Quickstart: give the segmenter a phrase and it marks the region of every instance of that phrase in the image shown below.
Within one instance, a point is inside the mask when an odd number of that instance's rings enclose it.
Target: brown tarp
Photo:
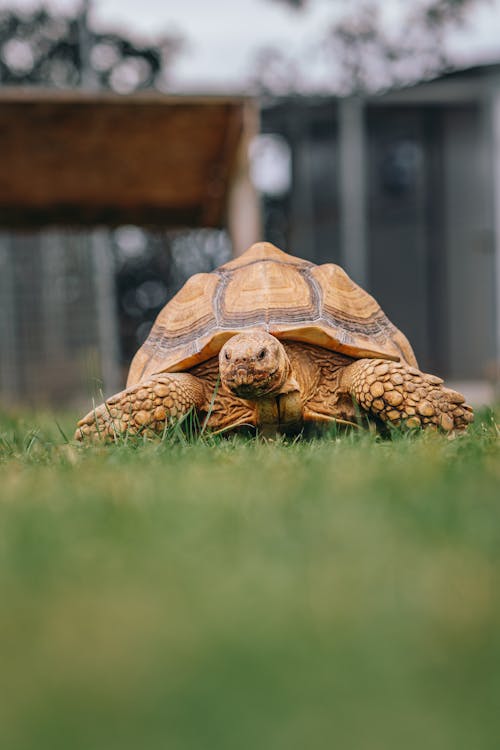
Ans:
[[[174,97],[158,94],[138,94],[127,96],[81,92],[46,92],[38,90],[4,88],[0,93],[0,227],[30,227],[54,224],[83,225],[132,223],[144,225],[181,226],[219,226],[224,223],[227,196],[245,126],[245,112],[250,100],[231,97]]]

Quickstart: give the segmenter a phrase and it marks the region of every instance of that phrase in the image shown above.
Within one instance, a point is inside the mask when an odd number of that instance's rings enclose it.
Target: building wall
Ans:
[[[443,114],[444,140],[444,167],[446,176],[444,218],[446,229],[446,262],[448,270],[448,339],[450,370],[456,378],[466,379],[487,377],[492,374],[495,355],[495,332],[494,237],[491,204],[491,190],[485,160],[481,112],[477,107],[469,106],[448,107]]]
[[[408,335],[422,368],[454,379],[483,380],[495,372],[495,241],[491,170],[488,165],[493,161],[493,141],[488,135],[487,86],[478,92],[475,81],[468,79],[434,94],[430,83],[393,97],[382,97],[364,103],[362,145],[365,156],[361,186],[359,221],[366,223],[366,286],[396,325]],[[342,143],[337,106],[330,100],[307,100],[270,107],[262,116],[264,130],[287,138],[292,151],[293,179],[289,194],[281,196],[282,230],[286,250],[318,262],[350,263],[342,244],[342,199],[338,164]],[[271,204],[264,195],[265,217]]]
[[[429,318],[433,314],[432,307],[429,261],[430,252],[427,197],[434,188],[429,168],[429,157],[427,143],[427,113],[423,110],[393,108],[389,113],[384,107],[373,107],[366,112],[367,161],[366,165],[368,262],[368,276],[370,289],[389,317],[409,338],[422,365],[428,368],[431,363],[431,340],[433,332],[429,330]]]
[[[262,110],[261,127],[264,133],[277,134],[288,143],[292,158],[291,190],[279,196],[263,195],[264,235],[267,240],[298,256],[320,262],[341,261],[339,174],[339,159],[337,129],[337,104],[334,100],[320,101],[299,99]]]

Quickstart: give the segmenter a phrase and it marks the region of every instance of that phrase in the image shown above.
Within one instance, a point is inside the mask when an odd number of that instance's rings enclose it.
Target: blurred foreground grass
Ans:
[[[9,750],[199,750],[315,749],[498,750],[500,735],[500,445],[492,413],[481,415],[469,434],[454,441],[430,433],[382,442],[367,434],[292,443],[220,440],[213,444],[153,443],[132,447],[76,447],[65,444],[53,420],[0,417],[0,747]],[[62,420],[62,431],[71,434],[73,419]]]

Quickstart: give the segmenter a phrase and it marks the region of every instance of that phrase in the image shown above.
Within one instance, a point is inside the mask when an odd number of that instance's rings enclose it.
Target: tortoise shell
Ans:
[[[354,358],[386,358],[416,366],[416,359],[408,340],[389,320],[373,298],[350,279],[342,268],[334,264],[317,265],[285,253],[269,243],[263,242],[252,245],[243,255],[210,272],[193,275],[160,312],[148,337],[133,359],[127,383],[127,388],[156,373],[184,371],[217,355],[226,341],[235,334],[249,328],[262,328],[280,339],[303,342],[346,354]]]

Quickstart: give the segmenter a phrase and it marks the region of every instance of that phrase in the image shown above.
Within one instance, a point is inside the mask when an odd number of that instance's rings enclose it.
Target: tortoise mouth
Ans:
[[[249,399],[259,398],[269,394],[281,386],[281,378],[277,377],[279,368],[275,367],[272,371],[268,371],[259,373],[252,369],[240,366],[230,373],[226,373],[225,383],[229,390],[240,398]]]

